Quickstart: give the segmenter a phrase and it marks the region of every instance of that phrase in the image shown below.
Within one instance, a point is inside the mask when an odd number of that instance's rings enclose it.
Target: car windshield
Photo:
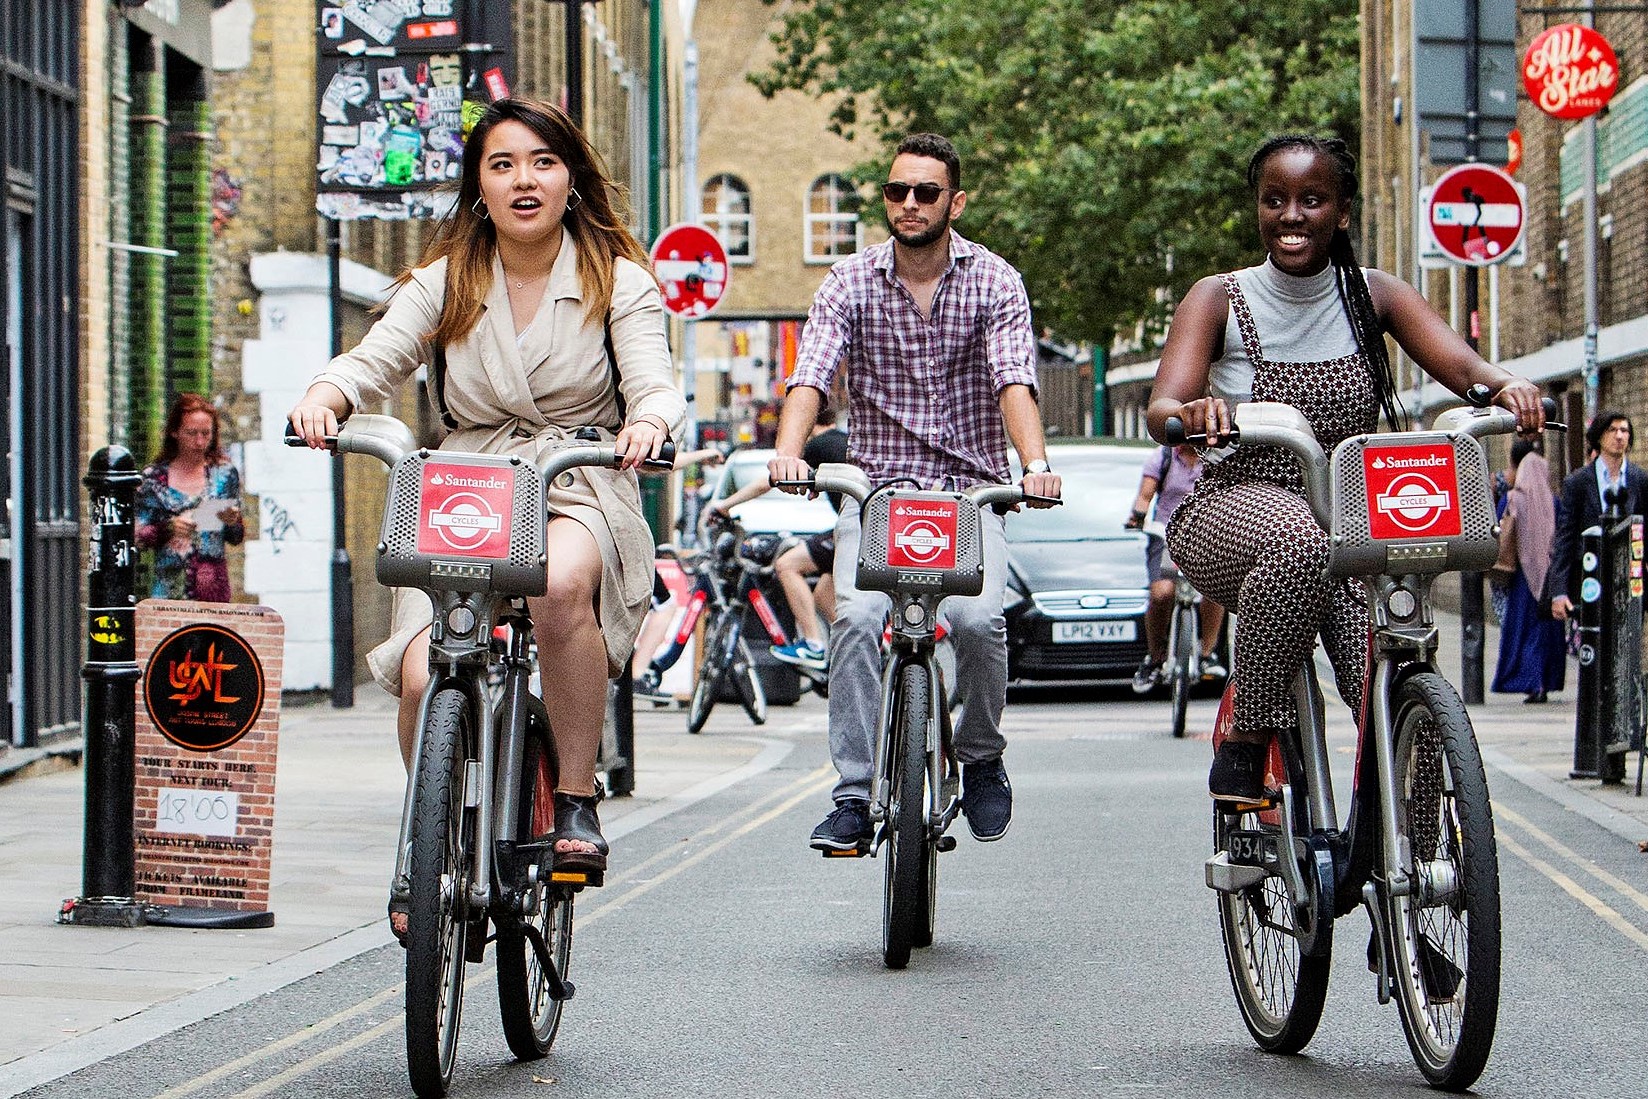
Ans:
[[[1125,537],[1123,526],[1137,494],[1142,468],[1154,448],[1113,445],[1049,447],[1049,462],[1062,479],[1062,506],[1046,509],[1023,509],[1007,518],[1006,531],[1008,542],[1045,542],[1078,541]],[[1015,463],[1015,483],[1020,475]]]

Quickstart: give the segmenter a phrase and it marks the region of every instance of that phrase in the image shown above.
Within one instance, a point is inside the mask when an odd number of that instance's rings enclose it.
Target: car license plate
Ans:
[[[1132,642],[1136,637],[1136,624],[1135,620],[1111,621],[1054,621],[1052,639],[1056,643]]]

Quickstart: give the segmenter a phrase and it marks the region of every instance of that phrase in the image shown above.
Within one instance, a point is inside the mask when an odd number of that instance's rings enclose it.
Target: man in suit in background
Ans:
[[[1624,491],[1617,510],[1621,514],[1648,514],[1648,473],[1627,461],[1626,454],[1635,439],[1631,419],[1621,412],[1609,409],[1598,414],[1585,433],[1590,450],[1596,455],[1594,460],[1566,477],[1561,488],[1561,506],[1545,588],[1554,619],[1566,619],[1578,603],[1581,572],[1579,566],[1580,532],[1600,523],[1606,509],[1603,492]]]

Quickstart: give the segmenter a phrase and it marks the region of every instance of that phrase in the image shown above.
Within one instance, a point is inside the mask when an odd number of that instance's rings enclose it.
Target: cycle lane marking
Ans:
[[[580,932],[604,916],[726,846],[731,841],[778,817],[834,781],[834,766],[825,765],[745,805],[723,818],[629,869],[614,885],[635,881],[638,875],[672,857],[677,857],[707,835],[724,830],[730,821],[760,810],[778,800],[784,802],[705,847],[696,850],[674,866],[652,878],[637,882],[632,888],[574,919]],[[269,1059],[364,1013],[404,992],[404,981],[399,983],[304,1030],[278,1039],[206,1074],[155,1095],[151,1099],[180,1099],[229,1075]],[[403,1024],[404,1014],[398,1011],[391,1017],[337,1045],[326,1047],[248,1089],[235,1093],[234,1099],[252,1099],[323,1066]],[[490,962],[464,984],[467,991],[495,979],[495,963]]]
[[[1564,891],[1643,950],[1648,953],[1648,934],[1634,925],[1615,909],[1583,887],[1567,874],[1553,866],[1511,837],[1500,834],[1499,843]]]
[[[1630,901],[1643,911],[1648,913],[1648,895],[1599,865],[1576,852],[1513,810],[1496,806],[1496,816],[1509,822],[1542,844],[1561,859],[1594,878]],[[1596,904],[1577,897],[1600,916],[1599,905],[1613,912],[1600,898],[1595,898]],[[1648,946],[1648,932],[1645,936],[1643,945]],[[1621,914],[1618,919],[1625,920]]]

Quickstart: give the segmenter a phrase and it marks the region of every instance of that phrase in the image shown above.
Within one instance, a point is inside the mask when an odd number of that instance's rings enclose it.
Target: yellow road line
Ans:
[[[1571,878],[1510,837],[1501,833],[1498,838],[1499,844],[1509,850],[1549,879],[1642,949],[1648,952],[1648,933],[1638,928],[1617,911],[1581,886]]]
[[[736,838],[773,819],[815,794],[834,772],[832,766],[823,766],[740,808],[729,817],[707,826],[680,843],[660,852],[627,870],[613,885],[632,880],[706,836],[725,829],[729,822],[800,790],[781,805],[686,858],[672,868],[576,918],[576,926],[582,928],[722,848]],[[208,1073],[155,1095],[152,1099],[178,1099],[301,1043],[303,1043],[404,993],[404,982],[399,982],[376,995],[303,1030],[274,1041]],[[357,1048],[402,1022],[402,1015],[398,1015],[342,1043],[319,1052],[246,1091],[237,1093],[236,1099],[250,1099],[333,1060],[343,1052]],[[465,983],[471,989],[496,975],[491,963],[473,980]]]
[[[1571,862],[1629,899],[1640,908],[1648,913],[1648,895],[1616,876],[1570,849],[1514,811],[1495,805],[1495,816],[1512,821],[1517,827],[1536,838],[1548,848]]]

